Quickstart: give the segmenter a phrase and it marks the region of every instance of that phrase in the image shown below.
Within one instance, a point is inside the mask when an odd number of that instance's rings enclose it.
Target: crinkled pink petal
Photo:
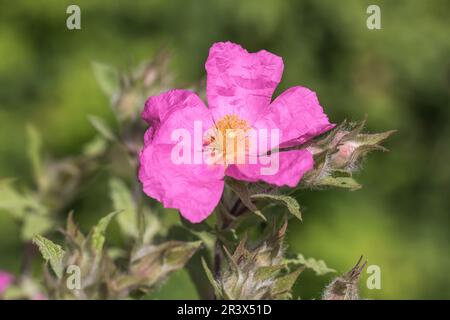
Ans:
[[[152,96],[146,101],[144,109],[141,116],[150,126],[144,137],[144,143],[147,144],[152,140],[161,123],[175,111],[179,111],[185,108],[195,108],[206,109],[206,107],[201,99],[194,93],[188,90],[173,89],[156,96]]]
[[[153,139],[152,143],[176,143],[175,139],[178,134],[176,133],[184,131],[188,132],[191,138],[193,148],[196,147],[194,152],[201,152],[204,134],[209,129],[214,126],[214,123],[210,112],[206,107],[196,106],[189,106],[172,113],[166,117],[165,121],[161,123],[153,135]]]
[[[266,168],[270,165],[259,162],[256,164],[233,165],[228,167],[225,174],[236,179],[251,182],[263,181],[267,183],[279,186],[286,186],[293,187],[297,186],[300,180],[305,173],[313,168],[313,159],[312,155],[309,151],[302,149],[304,150],[292,150],[280,152],[278,153],[279,161],[278,169],[272,174],[262,174],[262,167]]]
[[[255,122],[254,127],[258,129],[279,129],[280,135],[280,147],[285,147],[299,145],[304,143],[310,139],[327,131],[334,127],[329,121],[322,108],[317,98],[316,93],[304,87],[296,86],[285,91],[273,101],[265,114]]]
[[[224,177],[224,170],[222,166],[201,164],[176,164],[171,160],[171,155],[174,145],[162,144],[150,144],[145,147],[140,156],[140,163],[139,178],[143,186],[143,190],[147,195],[160,201],[167,208],[175,208],[179,210],[183,217],[193,223],[197,223],[207,218],[212,212],[218,203],[222,194],[224,186],[223,175]]]
[[[242,118],[251,122],[269,105],[274,91],[281,79],[283,68],[283,63],[282,58],[264,50],[254,53],[249,53],[239,45],[229,42],[220,42],[214,44],[210,49],[208,58],[205,65],[207,73],[207,98],[209,107],[212,111],[215,119],[217,120],[228,114],[237,114]]]
[[[139,176],[145,193],[163,203],[165,207],[179,209],[181,214],[191,222],[199,222],[203,220],[213,211],[221,196],[224,184],[223,180],[224,172],[223,166],[215,165],[209,166],[203,163],[203,134],[214,125],[211,113],[196,94],[183,90],[172,90],[156,97],[149,98],[142,116],[153,126],[146,131],[144,149],[141,153]],[[189,141],[191,147],[186,147],[190,156],[187,164],[177,164],[173,158],[172,153],[178,142],[185,143]],[[177,132],[185,136],[179,136]],[[195,156],[199,157],[196,162]]]
[[[4,293],[12,283],[14,280],[14,276],[8,272],[0,271],[0,294]]]

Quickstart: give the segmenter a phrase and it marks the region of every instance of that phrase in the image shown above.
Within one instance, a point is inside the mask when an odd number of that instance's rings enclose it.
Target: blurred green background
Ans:
[[[369,298],[404,299],[450,298],[450,196],[450,110],[449,106],[450,78],[450,1],[372,1],[351,0],[338,2],[329,0],[287,1],[252,0],[180,1],[100,1],[32,0],[0,3],[0,177],[16,177],[23,185],[32,180],[27,158],[25,125],[32,122],[42,132],[47,152],[60,156],[78,152],[94,135],[94,130],[86,119],[87,114],[94,114],[113,120],[108,98],[103,95],[92,73],[91,61],[99,61],[125,68],[153,56],[160,47],[169,48],[173,56],[171,67],[178,87],[185,87],[205,76],[204,63],[212,42],[228,40],[239,43],[250,51],[265,49],[283,57],[285,65],[284,75],[276,94],[293,85],[304,85],[316,91],[326,112],[335,124],[347,119],[360,120],[367,113],[369,131],[399,130],[386,144],[392,152],[371,154],[357,178],[365,187],[355,192],[335,190],[303,193],[298,199],[303,207],[304,223],[291,223],[288,234],[289,250],[325,260],[329,266],[341,272],[349,270],[361,254],[381,268],[382,290],[365,289],[366,272],[362,277],[363,296]],[[18,273],[22,249],[16,226],[9,216],[0,212],[0,268]],[[74,206],[85,228],[106,212],[108,198],[104,183],[98,182],[88,188]],[[159,298],[197,298],[185,271],[176,273],[153,297]],[[296,284],[296,297],[317,298],[331,276],[317,277],[307,270]],[[66,8],[70,3],[81,6],[81,30],[70,31],[66,27]],[[381,9],[382,30],[367,30],[368,4],[378,4]]]

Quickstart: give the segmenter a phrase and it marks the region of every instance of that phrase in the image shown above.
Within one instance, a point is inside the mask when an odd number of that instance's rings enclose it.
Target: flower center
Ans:
[[[247,133],[250,128],[247,122],[238,116],[233,114],[234,115],[226,115],[216,123],[211,133],[207,138],[204,145],[208,147],[212,157],[216,157],[218,161],[222,160],[224,164],[243,163],[245,162],[245,158],[248,148],[248,137]]]

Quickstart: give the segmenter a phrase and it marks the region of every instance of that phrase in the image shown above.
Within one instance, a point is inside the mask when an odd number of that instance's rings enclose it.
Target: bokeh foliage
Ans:
[[[396,128],[398,132],[387,144],[390,154],[373,154],[364,165],[364,170],[357,178],[365,187],[355,192],[332,190],[323,192],[307,191],[298,194],[303,214],[303,223],[291,221],[287,235],[290,251],[325,259],[328,266],[341,272],[348,270],[360,253],[382,268],[382,290],[363,290],[362,296],[370,298],[450,298],[450,232],[450,202],[447,194],[450,189],[450,157],[448,143],[450,136],[450,110],[449,106],[450,72],[449,2],[444,0],[420,1],[367,1],[351,0],[339,2],[329,0],[281,1],[260,0],[238,1],[223,0],[211,1],[176,0],[172,1],[76,1],[82,11],[82,31],[68,31],[65,25],[66,7],[74,1],[57,0],[39,1],[24,0],[0,4],[0,177],[16,177],[18,183],[26,185],[32,181],[32,170],[27,159],[26,126],[30,122],[42,132],[45,150],[60,156],[78,152],[96,134],[86,116],[96,115],[110,120],[111,126],[115,126],[108,99],[101,91],[92,72],[92,61],[106,62],[126,70],[142,60],[150,58],[162,47],[169,49],[172,55],[171,69],[178,87],[187,87],[204,77],[204,63],[211,43],[224,40],[234,41],[253,51],[263,48],[284,57],[285,71],[278,92],[298,84],[314,89],[332,122],[369,116],[369,130],[378,132]],[[83,230],[87,230],[106,212],[112,210],[107,191],[109,187],[108,163],[104,170],[85,186],[83,193],[71,203]],[[0,268],[19,273],[22,248],[18,230],[10,216],[0,212]],[[161,298],[196,298],[196,293],[185,272],[180,270],[152,297]],[[306,270],[296,288],[295,296],[318,299],[317,288],[325,286],[329,278],[316,276]],[[369,4],[381,5],[382,29],[374,31],[366,29],[366,9]],[[122,242],[114,223],[107,234],[111,242]],[[61,211],[61,222],[68,213]],[[367,276],[363,271],[363,284]]]

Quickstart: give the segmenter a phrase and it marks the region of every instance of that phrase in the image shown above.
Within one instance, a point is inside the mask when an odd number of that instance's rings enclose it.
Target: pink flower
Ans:
[[[140,155],[139,178],[147,195],[163,203],[165,207],[178,209],[185,218],[194,223],[200,222],[209,216],[220,200],[224,186],[224,176],[251,182],[262,181],[274,185],[296,187],[304,173],[313,168],[313,156],[307,149],[283,151],[277,152],[278,148],[297,146],[332,128],[314,92],[304,87],[296,86],[287,90],[271,102],[273,92],[281,79],[283,68],[283,62],[281,58],[264,50],[251,54],[237,44],[226,42],[213,44],[206,62],[208,108],[196,94],[187,90],[173,90],[148,98],[142,117],[150,126],[144,137],[144,147]],[[212,162],[174,163],[173,158],[173,151],[178,142],[173,140],[173,134],[177,129],[182,129],[193,137],[200,133],[203,138],[202,142],[189,144],[193,157],[207,153],[214,159],[220,159]],[[248,132],[267,130],[267,134],[257,154],[248,151],[249,137]],[[279,162],[275,172],[263,174],[264,167],[262,154],[271,149]],[[238,157],[236,146],[242,139],[246,144],[245,153],[246,162],[232,161]],[[195,124],[201,120],[201,129]],[[244,136],[235,134],[244,132]],[[224,140],[230,136],[232,140]]]
[[[0,271],[0,294],[3,294],[8,288],[12,283],[14,280],[14,276],[8,272]]]

